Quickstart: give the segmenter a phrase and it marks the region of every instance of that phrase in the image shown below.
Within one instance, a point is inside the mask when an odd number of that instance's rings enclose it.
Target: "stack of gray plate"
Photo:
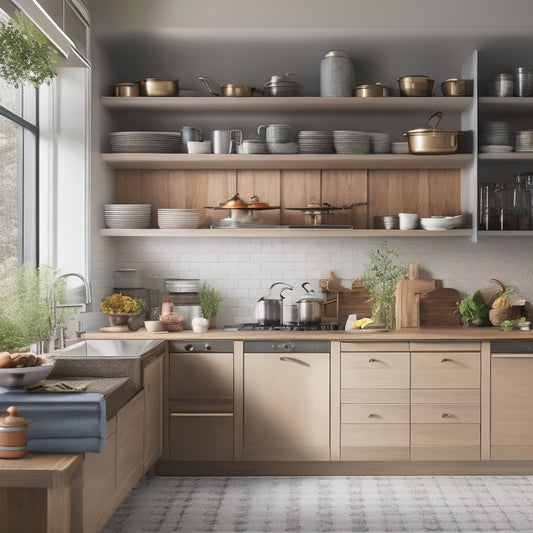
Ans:
[[[370,144],[371,152],[380,154],[385,153],[391,153],[391,139],[389,134],[385,133],[367,133],[370,137]]]
[[[508,122],[504,121],[486,121],[480,131],[480,151],[484,153],[500,153],[512,151],[511,136]]]
[[[515,152],[533,152],[533,130],[523,130],[516,132],[516,137]]]
[[[110,132],[110,144],[112,152],[127,152],[132,153],[136,152],[149,153],[176,153],[182,151],[181,133],[177,132],[161,132],[139,131],[124,131],[120,132]]]
[[[298,145],[300,153],[333,153],[335,152],[333,140],[333,131],[316,131],[310,130],[308,131],[304,130],[299,132],[298,137]]]
[[[160,208],[158,211],[158,226],[162,229],[197,229],[200,225],[200,210],[196,209],[172,209]]]
[[[370,152],[370,138],[369,134],[361,131],[341,130],[336,130],[333,132],[334,136],[334,141],[335,151],[340,154],[366,154]]]
[[[104,219],[106,227],[113,229],[139,229],[150,228],[151,224],[151,204],[106,204],[104,207]]]

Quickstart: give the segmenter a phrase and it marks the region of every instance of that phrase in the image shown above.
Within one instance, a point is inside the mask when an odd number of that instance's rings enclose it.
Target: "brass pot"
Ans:
[[[114,96],[121,97],[135,97],[139,96],[139,83],[118,83],[113,86],[114,90]]]
[[[473,92],[473,79],[463,79],[451,78],[444,81],[441,85],[441,89],[443,96],[449,97],[468,96],[472,96]]]
[[[434,90],[434,80],[427,76],[405,76],[398,79],[400,92],[400,96],[415,97],[428,97],[433,96]]]
[[[354,90],[354,96],[359,97],[386,97],[390,96],[390,87],[379,83],[374,84],[376,85],[363,85],[357,86]]]
[[[248,84],[237,84],[231,83],[220,86],[215,82],[208,78],[204,77],[197,77],[204,85],[209,93],[216,96],[235,97],[247,97],[251,96],[255,88]]]
[[[173,79],[147,78],[139,81],[140,91],[140,96],[165,97],[169,97],[178,96],[179,92],[179,85],[177,80]]]
[[[413,154],[423,154],[430,155],[456,153],[458,149],[458,142],[460,131],[448,129],[436,129],[442,117],[442,112],[438,111],[432,114],[428,120],[428,128],[410,130],[402,135],[409,137],[408,138],[409,151]],[[439,118],[433,128],[429,127],[429,124],[434,117]]]

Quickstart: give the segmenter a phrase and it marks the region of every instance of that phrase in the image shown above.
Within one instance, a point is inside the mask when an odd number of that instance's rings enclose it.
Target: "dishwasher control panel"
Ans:
[[[491,341],[491,353],[498,353],[521,354],[533,354],[533,340],[497,340],[495,341]]]
[[[244,341],[244,352],[249,353],[329,353],[330,349],[330,341],[314,340],[276,340],[272,341]]]

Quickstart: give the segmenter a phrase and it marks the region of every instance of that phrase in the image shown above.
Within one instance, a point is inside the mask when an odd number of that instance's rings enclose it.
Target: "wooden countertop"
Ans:
[[[84,339],[151,339],[174,340],[211,340],[220,339],[231,340],[308,339],[340,341],[427,341],[476,340],[480,341],[497,340],[533,340],[533,330],[524,331],[516,330],[508,332],[495,327],[464,327],[455,328],[413,328],[372,333],[351,333],[343,331],[233,331],[224,331],[220,329],[209,330],[205,333],[196,333],[190,330],[186,330],[179,332],[163,332],[153,333],[140,330],[135,332],[119,333],[87,332],[82,335]]]

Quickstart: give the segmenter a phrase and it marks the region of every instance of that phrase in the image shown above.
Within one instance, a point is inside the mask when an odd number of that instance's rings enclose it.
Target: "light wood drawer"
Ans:
[[[361,446],[392,447],[398,447],[409,446],[409,424],[341,424],[341,447]]]
[[[232,414],[224,415],[190,415],[173,413],[170,419],[169,437],[170,453],[172,459],[185,461],[194,460],[233,460],[233,418]]]
[[[378,389],[345,389],[341,391],[341,403],[392,404],[409,404],[409,389],[386,389],[382,390]]]
[[[476,352],[436,353],[428,353],[413,353],[411,356],[411,378],[412,388],[437,388],[444,389],[467,388],[480,388],[480,354]]]
[[[467,445],[465,446],[413,446],[410,450],[410,457],[411,461],[479,461],[481,456],[480,447],[479,445]]]
[[[341,423],[376,424],[409,423],[409,405],[365,404],[341,404]]]
[[[411,446],[457,446],[480,445],[480,424],[453,424],[431,423],[423,424],[411,423]]]
[[[341,389],[353,388],[360,389],[388,389],[409,388],[410,378],[409,366],[410,354],[401,352],[378,352],[374,353],[341,353]]]
[[[429,404],[427,405],[412,405],[411,410],[411,419],[412,423],[435,423],[442,424],[465,423],[480,423],[480,408],[479,404]]]
[[[395,447],[390,446],[386,447],[381,447],[347,446],[345,447],[341,447],[341,461],[408,461],[410,457],[410,452],[409,447],[405,446]]]
[[[383,352],[410,352],[409,342],[352,342],[354,343],[346,342],[341,342],[341,352],[362,352],[366,353]]]
[[[471,352],[475,351],[479,352],[481,348],[481,343],[469,341],[461,342],[423,342],[410,342],[410,351],[415,352]]]
[[[411,404],[480,404],[480,389],[413,389],[411,392]]]

